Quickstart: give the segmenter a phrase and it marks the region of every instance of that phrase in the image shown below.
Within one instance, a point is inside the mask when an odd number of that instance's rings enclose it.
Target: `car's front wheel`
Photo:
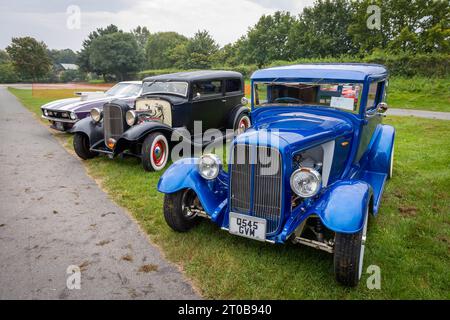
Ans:
[[[98,155],[98,153],[90,151],[90,143],[89,139],[87,135],[82,133],[75,133],[73,140],[73,146],[76,153],[81,159],[85,160],[93,158]]]
[[[166,165],[168,161],[169,157],[169,145],[166,137],[162,133],[156,132],[147,136],[142,146],[142,163],[144,170],[149,171],[159,171],[163,169]]]
[[[181,232],[186,232],[193,228],[198,222],[199,217],[197,215],[196,211],[199,205],[198,203],[198,199],[194,191],[190,189],[185,189],[172,194],[166,194],[164,200],[164,209],[163,207],[165,221],[174,231]]]
[[[368,206],[366,212],[364,219],[364,223],[362,228],[359,232],[352,234],[336,233],[335,239],[334,258],[334,269],[336,280],[340,283],[347,286],[353,287],[357,286],[362,275],[366,240],[368,221]]]

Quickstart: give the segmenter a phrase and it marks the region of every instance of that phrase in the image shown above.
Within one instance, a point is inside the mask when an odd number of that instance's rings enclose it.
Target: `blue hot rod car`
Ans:
[[[176,231],[185,232],[195,225],[199,217],[207,217],[232,234],[273,243],[291,241],[333,253],[335,277],[343,285],[356,286],[361,278],[369,214],[377,215],[386,180],[392,176],[395,131],[393,127],[381,123],[387,107],[385,103],[388,73],[384,66],[369,64],[308,64],[273,68],[257,71],[252,76],[251,127],[232,141],[227,173],[223,169],[219,157],[209,154],[197,159],[183,159],[173,164],[160,179],[157,190],[165,194],[164,215],[169,226]]]

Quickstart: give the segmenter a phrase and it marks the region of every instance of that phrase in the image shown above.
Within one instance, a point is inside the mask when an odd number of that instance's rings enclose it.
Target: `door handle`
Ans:
[[[224,103],[226,103],[227,100],[225,99],[220,100]]]

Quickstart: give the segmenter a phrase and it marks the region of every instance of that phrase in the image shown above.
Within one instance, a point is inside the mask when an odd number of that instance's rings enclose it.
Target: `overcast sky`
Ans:
[[[233,42],[246,32],[248,28],[256,23],[261,15],[273,13],[278,10],[284,10],[296,15],[301,11],[303,7],[311,5],[315,0],[161,0],[44,0],[0,0],[0,48],[5,48],[10,42],[12,37],[23,36],[31,36],[46,43],[49,48],[56,49],[70,48],[74,50],[79,50],[83,39],[92,31],[98,27],[103,27],[109,24],[115,24],[125,31],[129,31],[139,25],[148,27],[151,32],[164,31],[175,31],[190,37],[198,30],[207,29],[221,45]],[[77,28],[76,10],[68,12],[68,7],[74,5],[80,10],[80,28]],[[71,28],[67,27],[68,21]]]

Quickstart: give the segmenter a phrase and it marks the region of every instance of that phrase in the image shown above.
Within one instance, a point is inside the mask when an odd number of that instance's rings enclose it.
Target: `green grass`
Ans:
[[[381,290],[368,290],[365,285],[368,275],[364,273],[360,286],[355,289],[345,288],[334,282],[332,255],[309,248],[290,244],[282,245],[265,244],[230,235],[206,220],[189,233],[181,234],[171,231],[164,221],[162,213],[163,195],[155,191],[160,173],[145,173],[136,158],[111,160],[101,157],[85,162],[90,174],[101,181],[102,185],[116,202],[130,211],[154,243],[161,247],[168,259],[180,265],[206,298],[223,299],[442,299],[450,299],[450,160],[449,122],[444,121],[397,117],[388,117],[385,122],[397,128],[396,158],[394,176],[387,184],[379,215],[370,221],[365,266],[376,265],[380,267],[382,279]],[[29,98],[24,90],[10,90],[17,95],[30,110],[36,112],[38,103]]]
[[[394,77],[389,81],[388,98],[388,104],[393,108],[415,109],[433,111],[450,112],[450,78],[445,79],[417,77],[413,78],[406,78]]]

